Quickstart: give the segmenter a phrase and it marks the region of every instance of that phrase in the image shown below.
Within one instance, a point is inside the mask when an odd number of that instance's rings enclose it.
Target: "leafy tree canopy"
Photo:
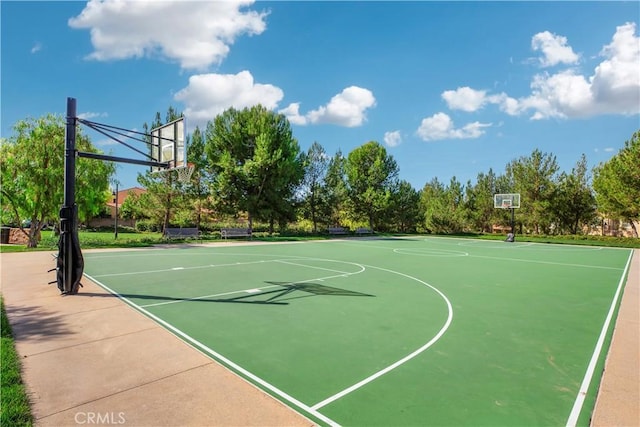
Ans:
[[[42,227],[58,218],[60,208],[63,202],[64,186],[64,171],[65,121],[62,116],[50,114],[39,118],[31,118],[20,121],[13,126],[15,134],[8,139],[2,142],[0,161],[3,212],[11,212],[13,222],[19,223],[23,220],[31,220],[28,247],[36,247]],[[78,209],[79,220],[83,221],[97,214],[102,210],[109,196],[108,187],[109,179],[116,169],[112,163],[83,158],[78,158],[76,164],[76,192],[75,196]],[[76,146],[78,150],[97,153],[87,136],[78,127],[76,138]]]

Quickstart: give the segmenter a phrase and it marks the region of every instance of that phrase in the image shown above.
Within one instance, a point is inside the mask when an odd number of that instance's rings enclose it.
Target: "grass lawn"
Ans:
[[[0,298],[1,312],[1,335],[0,374],[2,380],[0,390],[0,399],[2,403],[0,407],[0,425],[5,426],[31,426],[33,422],[28,399],[26,393],[25,387],[21,379],[20,360],[14,346],[14,341],[12,337],[12,332],[5,313],[4,303]]]

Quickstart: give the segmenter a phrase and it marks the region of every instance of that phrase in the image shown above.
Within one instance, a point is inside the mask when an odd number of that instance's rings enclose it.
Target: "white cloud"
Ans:
[[[35,42],[30,51],[33,54],[39,52],[42,48],[42,44],[39,42]]]
[[[347,127],[354,127],[361,126],[366,120],[366,114],[367,110],[375,105],[375,98],[372,92],[367,89],[354,86],[350,86],[332,98],[327,105],[318,108],[309,112],[303,116],[299,114],[299,103],[293,103],[278,112],[285,114],[289,120],[293,123],[301,125],[308,124],[332,124]]]
[[[237,74],[206,74],[194,75],[190,77],[188,86],[175,93],[174,99],[183,102],[185,106],[184,112],[190,126],[202,126],[227,109],[232,107],[239,109],[260,104],[269,109],[275,109],[283,97],[283,91],[278,87],[268,84],[255,83],[253,77],[249,71],[242,71]]]
[[[339,94],[335,95],[326,106],[322,106],[317,109],[312,111],[307,114],[308,122],[316,124],[334,124],[347,127],[356,127],[362,125],[366,118],[366,110],[375,105],[375,98],[370,90],[354,86],[345,89]]]
[[[444,99],[447,104],[449,109],[466,111],[468,112],[472,112],[482,108],[487,101],[486,96],[486,91],[482,90],[475,90],[469,87],[460,87],[455,90],[448,90],[442,93],[441,97]]]
[[[477,122],[469,123],[462,127],[456,129],[452,120],[447,114],[441,112],[423,119],[420,126],[417,131],[418,136],[425,141],[449,139],[467,139],[478,138],[486,132],[482,129],[491,126],[491,124]]]
[[[552,75],[546,74],[536,75],[531,84],[532,92],[530,96],[519,101],[521,111],[533,109],[532,119],[542,119],[552,117],[570,118],[585,117],[604,114],[640,114],[640,38],[635,35],[635,23],[628,23],[617,27],[611,43],[605,46],[600,53],[605,59],[594,69],[594,74],[589,77],[577,74],[570,69]]]
[[[574,64],[579,61],[579,57],[567,43],[567,38],[565,37],[553,34],[548,31],[544,31],[533,36],[531,43],[531,46],[534,51],[542,51],[543,57],[539,58],[541,66],[548,67],[560,64]]]
[[[225,58],[236,38],[244,34],[260,34],[266,29],[266,13],[243,9],[252,4],[254,0],[224,1],[189,1],[90,0],[79,15],[68,20],[69,26],[78,29],[90,29],[92,43],[95,50],[87,57],[99,61],[155,56],[179,62],[182,69],[204,69],[212,64],[219,64]]]
[[[530,96],[519,101],[519,111],[533,110],[532,119],[540,119],[556,117],[560,118],[569,117],[579,117],[593,114],[595,107],[590,88],[589,82],[582,75],[576,75],[571,69],[552,75],[543,74],[535,76],[531,84],[532,92]]]
[[[553,74],[545,72],[534,75],[530,84],[531,93],[525,97],[515,98],[504,93],[490,95],[485,91],[465,87],[443,92],[442,96],[451,108],[467,111],[475,111],[488,104],[498,104],[501,111],[511,115],[518,115],[530,112],[532,120],[552,118],[580,118],[606,114],[616,114],[631,115],[640,113],[640,38],[635,35],[636,23],[627,23],[617,28],[611,42],[602,49],[600,55],[605,58],[595,68],[591,76],[582,75],[572,68],[565,69]],[[559,49],[545,48],[545,64],[571,63],[571,55]],[[562,46],[566,42],[563,37],[554,46]]]
[[[299,111],[300,103],[293,103],[278,112],[286,116],[290,123],[298,125],[307,125],[307,119],[303,116],[300,115]]]
[[[598,110],[605,113],[639,114],[640,108],[640,38],[635,35],[636,23],[628,23],[622,26],[618,26],[610,44],[604,47],[601,53],[606,59],[597,66],[594,74],[590,79],[592,95]]]
[[[395,130],[397,131],[393,131],[385,132],[384,137],[384,141],[387,146],[391,147],[395,147],[401,144],[402,140],[401,133],[399,130]]]

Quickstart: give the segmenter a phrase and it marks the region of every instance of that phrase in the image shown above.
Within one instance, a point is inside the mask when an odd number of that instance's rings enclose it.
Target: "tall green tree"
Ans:
[[[510,162],[507,166],[507,174],[513,182],[515,192],[521,193],[521,204],[520,213],[525,223],[537,234],[549,232],[553,221],[553,213],[551,209],[552,199],[557,183],[557,173],[559,169],[555,156],[548,153],[542,153],[539,149],[535,149],[530,156],[524,156]]]
[[[304,172],[303,160],[297,140],[293,137],[289,122],[284,115],[275,113],[259,105],[241,110],[232,108],[225,111],[208,124],[205,133],[205,150],[214,178],[212,185],[213,194],[218,206],[223,210],[229,213],[247,212],[249,227],[253,227],[254,218],[279,221],[292,215],[294,206],[294,192],[303,176]]]
[[[420,206],[421,212],[424,218],[424,226],[428,233],[434,232],[437,233],[448,232],[450,228],[448,222],[446,207],[445,186],[435,177],[430,181],[425,184],[420,193]]]
[[[608,161],[597,166],[594,171],[593,185],[599,210],[603,213],[615,219],[623,219],[629,221],[637,238],[638,232],[635,222],[640,221],[640,130],[635,132],[620,151]]]
[[[186,185],[186,193],[189,197],[191,203],[188,203],[188,207],[193,208],[195,215],[195,226],[201,229],[201,224],[206,207],[210,204],[208,202],[210,195],[209,184],[212,179],[208,169],[207,158],[205,152],[205,147],[204,136],[199,127],[196,127],[188,140],[187,149],[187,161],[193,164],[194,171],[190,180]]]
[[[329,164],[329,159],[322,145],[315,141],[304,155],[305,173],[300,190],[303,208],[303,212],[309,216],[312,222],[313,228],[313,233],[317,232],[319,221],[326,222],[327,202],[322,190]]]
[[[397,182],[399,170],[396,162],[391,155],[388,155],[384,146],[375,141],[370,141],[351,151],[347,157],[346,172],[349,196],[352,203],[353,210],[356,217],[363,217],[368,220],[370,229],[374,230],[379,216],[388,208],[392,190]]]
[[[65,120],[61,116],[49,114],[39,118],[31,118],[19,121],[13,127],[14,133],[8,140],[4,140],[0,149],[0,169],[3,211],[12,213],[14,222],[19,224],[26,219],[32,221],[28,234],[28,247],[36,247],[39,241],[41,229],[49,222],[57,219],[63,202],[64,188],[64,172]],[[110,194],[108,190],[109,180],[115,169],[112,163],[83,158],[78,158],[76,164],[76,191],[75,196],[80,221],[85,221],[102,210]],[[78,127],[76,138],[76,146],[79,151],[98,153],[88,138]]]
[[[589,224],[596,216],[596,203],[594,194],[589,182],[590,178],[587,163],[586,156],[583,154],[570,173],[562,172],[558,180],[558,184],[554,195],[553,195],[551,207],[556,216],[558,224],[558,231],[562,233],[567,231],[572,234],[579,234],[583,226]]]
[[[455,176],[452,177],[448,186],[443,185],[437,178],[434,178],[423,187],[420,197],[420,204],[421,210],[424,216],[424,223],[426,228],[429,232],[442,233],[454,233],[463,231],[466,225],[465,218],[464,191],[464,187]]]
[[[404,233],[415,232],[417,225],[421,219],[419,203],[420,199],[420,193],[407,181],[401,179],[396,187],[392,190],[390,204],[390,211],[389,218],[394,230]]]
[[[347,194],[346,171],[346,159],[339,149],[329,161],[323,185],[321,189],[321,199],[325,200],[328,206],[328,220],[331,225],[338,226],[342,225],[348,215],[350,201]]]
[[[470,227],[478,231],[487,232],[491,232],[494,218],[494,208],[493,197],[496,192],[496,176],[491,168],[487,173],[479,172],[476,178],[476,184],[472,186],[471,182],[467,183],[466,190],[466,198],[468,220]]]

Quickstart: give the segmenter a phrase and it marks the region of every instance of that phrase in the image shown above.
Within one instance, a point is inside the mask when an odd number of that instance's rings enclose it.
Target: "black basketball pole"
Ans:
[[[64,292],[68,294],[71,290],[73,281],[73,260],[72,237],[74,222],[75,188],[75,168],[76,150],[75,146],[76,136],[76,99],[67,97],[66,130],[64,174],[64,202],[61,211],[61,232],[62,244],[64,248],[62,255],[64,257],[63,264],[63,282]]]
[[[83,276],[84,264],[78,233],[78,215],[75,197],[76,181],[76,157],[82,157],[108,161],[122,162],[164,168],[169,168],[169,162],[147,161],[110,156],[94,153],[84,152],[76,150],[76,127],[78,123],[89,123],[78,119],[76,99],[69,97],[67,101],[65,139],[64,170],[64,199],[60,211],[60,236],[58,244],[58,252],[56,272],[56,282],[61,293],[65,295],[76,294],[82,285],[80,281]],[[118,208],[116,199],[116,213],[115,236],[117,239],[117,220]],[[111,136],[104,134],[117,141],[122,142]]]

